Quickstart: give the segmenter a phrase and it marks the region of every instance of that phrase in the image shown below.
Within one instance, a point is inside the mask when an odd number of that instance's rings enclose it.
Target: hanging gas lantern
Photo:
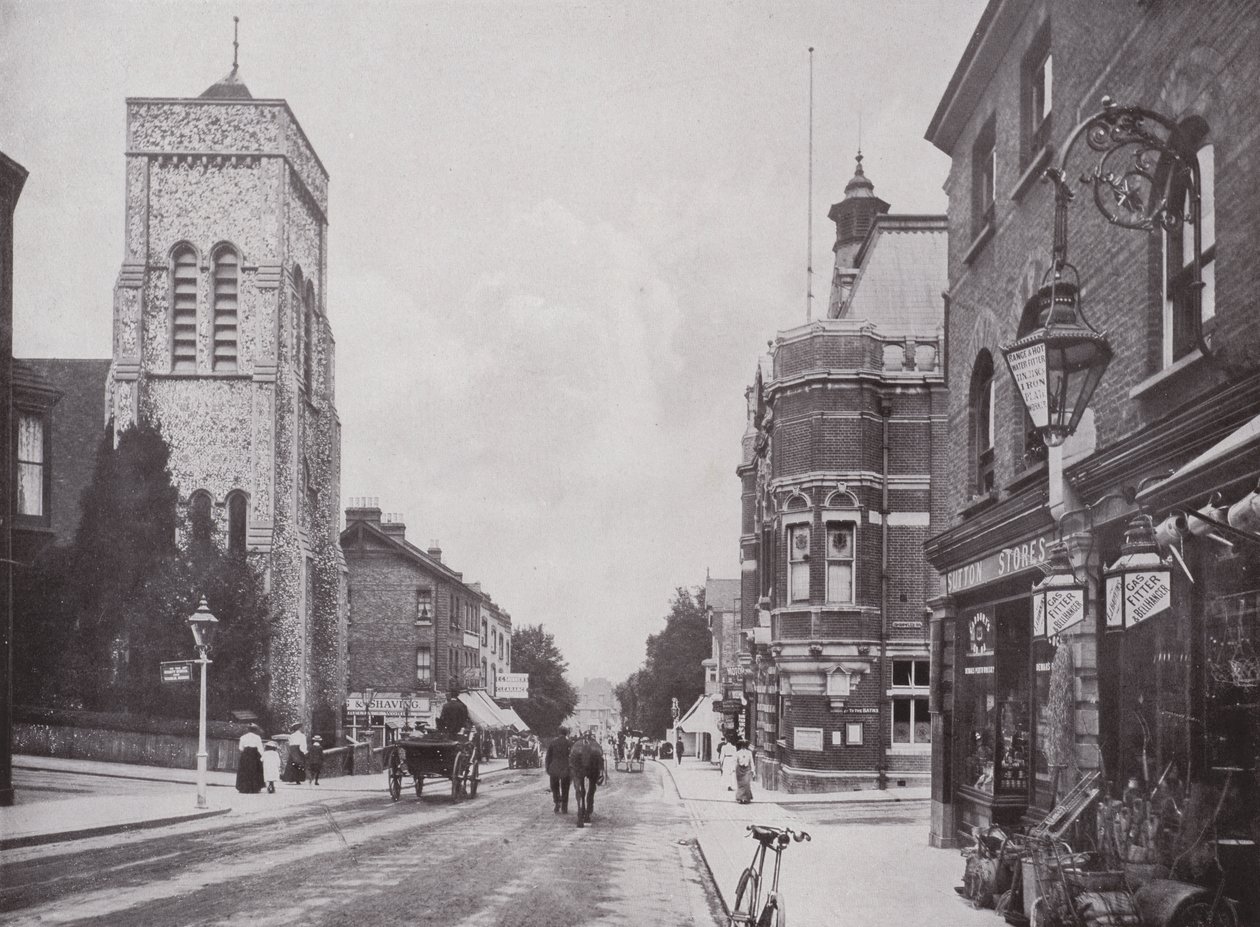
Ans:
[[[1056,274],[1051,283],[1044,285],[1032,299],[1040,309],[1039,328],[1003,347],[1002,352],[1033,424],[1047,446],[1060,446],[1075,430],[1112,358],[1112,350],[1106,336],[1092,328],[1081,312],[1079,287]]]
[[[1150,617],[1168,609],[1171,604],[1171,561],[1161,556],[1151,516],[1139,515],[1130,521],[1120,556],[1105,572],[1106,631],[1122,631],[1133,627]]]
[[[1045,577],[1032,587],[1032,635],[1034,640],[1044,640],[1055,636],[1084,619],[1087,584],[1078,580],[1066,544],[1059,540],[1049,548]]]

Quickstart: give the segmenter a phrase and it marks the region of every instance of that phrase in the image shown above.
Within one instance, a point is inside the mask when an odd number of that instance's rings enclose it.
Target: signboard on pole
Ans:
[[[165,661],[160,663],[161,681],[167,683],[192,682],[193,678],[193,661],[187,660],[183,661]]]
[[[496,697],[506,699],[528,699],[529,673],[498,673],[496,677]]]

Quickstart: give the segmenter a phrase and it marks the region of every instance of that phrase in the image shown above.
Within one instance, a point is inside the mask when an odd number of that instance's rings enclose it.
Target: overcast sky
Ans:
[[[943,212],[947,160],[922,137],[984,4],[982,0],[823,0],[812,2],[517,3],[0,2],[0,148],[31,171],[16,217],[15,355],[107,358],[110,350],[112,288],[122,260],[125,97],[195,97],[231,68],[232,14],[241,15],[240,75],[256,98],[286,98],[331,175],[328,307],[337,347],[337,405],[343,425],[343,498],[368,495],[406,519],[408,537],[422,546],[439,538],[447,562],[509,610],[516,624],[542,623],[555,634],[577,681],[600,674],[618,682],[641,663],[645,636],[660,628],[674,587],[738,575],[739,487],[735,474],[744,422],[744,390],[769,337],[805,319],[809,46],[815,46],[814,257],[818,308],[825,313],[834,228],[825,215],[853,172],[859,117],[866,172],[895,212]]]

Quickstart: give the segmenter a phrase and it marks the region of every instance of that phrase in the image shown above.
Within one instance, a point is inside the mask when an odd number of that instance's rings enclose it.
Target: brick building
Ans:
[[[740,655],[748,649],[744,647],[741,623],[740,579],[715,579],[706,575],[705,588],[705,609],[712,640],[711,656],[702,663],[705,670],[705,696],[714,702],[723,702],[733,710],[722,712],[724,730],[730,735],[748,737],[751,732],[751,716],[744,710],[743,699],[744,675],[748,661],[741,662]]]
[[[0,674],[0,806],[12,805],[15,798],[12,780],[12,655],[14,620],[12,596],[12,533],[13,517],[17,510],[16,463],[12,402],[13,398],[13,287],[14,213],[28,174],[24,167],[0,152]]]
[[[510,618],[474,583],[465,583],[462,574],[443,562],[441,548],[434,542],[423,550],[406,539],[406,525],[398,515],[384,516],[375,498],[355,498],[345,514],[346,524],[340,537],[349,575],[348,712],[364,714],[363,695],[368,688],[374,690],[373,724],[399,726],[405,721],[433,722],[453,682],[464,688],[487,687],[481,671],[483,657],[489,670],[489,639],[493,623],[496,644],[503,646],[504,661],[510,660]],[[482,618],[487,642],[483,655]],[[502,666],[496,656],[494,663],[497,672]]]
[[[828,316],[778,334],[751,387],[742,463],[741,622],[747,642],[744,700],[762,780],[789,791],[826,791],[927,782],[930,757],[924,607],[937,582],[919,551],[940,516],[934,489],[943,470],[945,390],[942,362],[942,291],[945,271],[945,219],[938,216],[890,215],[863,171],[860,153],[855,174],[829,215],[837,225],[836,260]]]
[[[484,688],[492,698],[497,697],[497,679],[498,675],[510,672],[511,628],[511,616],[483,592],[483,599],[481,605],[481,664]]]
[[[340,478],[340,425],[334,401],[335,363],[327,288],[328,174],[284,99],[254,99],[234,67],[229,75],[195,98],[132,98],[127,100],[124,260],[114,292],[113,363],[108,382],[108,412],[119,431],[141,420],[157,425],[171,447],[170,467],[182,506],[208,505],[223,547],[247,550],[264,578],[273,613],[268,709],[276,726],[300,720],[327,731],[340,716],[345,680],[345,579],[338,538]]]
[[[927,555],[945,580],[945,595],[932,602],[933,843],[949,846],[968,825],[1037,820],[1080,777],[1099,772],[1103,789],[1117,796],[1127,783],[1150,795],[1161,772],[1180,790],[1175,824],[1189,835],[1211,823],[1194,810],[1215,807],[1232,768],[1254,769],[1260,713],[1245,707],[1246,680],[1230,679],[1223,640],[1242,654],[1258,645],[1256,540],[1211,528],[1192,513],[1211,505],[1219,523],[1247,525],[1260,464],[1260,336],[1256,329],[1260,268],[1255,261],[1260,164],[1257,148],[1260,21],[1248,4],[1099,4],[1076,0],[991,0],[939,104],[926,137],[953,159],[949,175],[948,428],[945,530],[928,541]],[[1108,337],[1114,357],[1075,432],[1060,448],[1044,446],[1003,363],[1002,347],[1046,324],[1042,285],[1076,282],[1089,323]],[[1198,163],[1202,207],[1145,232],[1110,225],[1079,178],[1091,173],[1117,134],[1101,133],[1072,146],[1064,174],[1078,195],[1068,209],[1067,261],[1058,279],[1050,272],[1055,189],[1040,174],[1063,157],[1077,123],[1100,110],[1103,95],[1162,114],[1172,132],[1150,118],[1144,123],[1177,157],[1150,149],[1151,185],[1138,202],[1104,186],[1099,203],[1119,214],[1130,204],[1184,209],[1190,165]],[[1139,511],[1154,516],[1167,566],[1163,603],[1138,626],[1126,619],[1103,572],[1119,561],[1127,527]],[[1077,580],[1085,580],[1084,608],[1046,634],[1035,627],[1030,590],[1058,539],[1066,541]],[[1183,848],[1169,829],[1150,856],[1168,864]],[[1202,304],[1193,299],[1194,232],[1201,236]],[[1244,829],[1260,821],[1254,808],[1236,813]]]

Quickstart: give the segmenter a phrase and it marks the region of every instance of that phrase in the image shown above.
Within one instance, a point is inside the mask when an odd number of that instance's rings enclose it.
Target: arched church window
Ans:
[[[313,285],[308,281],[306,285],[303,302],[301,323],[302,335],[301,369],[303,381],[306,385],[308,392],[313,390],[314,355],[315,293]]]
[[[171,371],[196,371],[196,343],[198,275],[197,256],[195,251],[190,245],[181,245],[171,254]]]
[[[193,539],[199,541],[209,541],[213,533],[212,502],[210,494],[204,490],[198,490],[190,496],[189,512],[190,532]]]
[[[227,496],[228,524],[228,550],[232,553],[245,553],[246,547],[247,496],[242,491],[234,491]]]
[[[234,371],[238,369],[238,310],[240,258],[232,246],[224,246],[217,251],[214,258],[213,281],[213,369],[217,371]]]

